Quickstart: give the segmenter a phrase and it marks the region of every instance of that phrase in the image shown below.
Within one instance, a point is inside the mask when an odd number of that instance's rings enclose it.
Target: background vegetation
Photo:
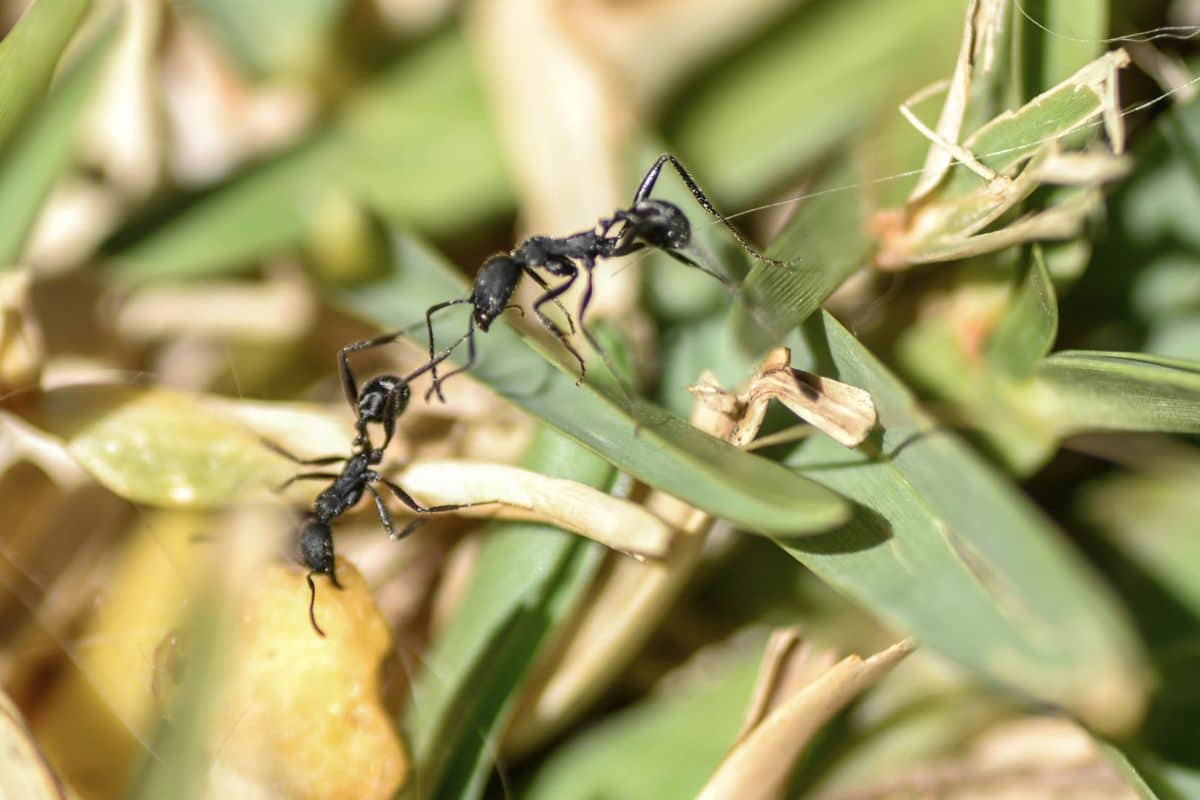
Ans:
[[[0,649],[6,796],[516,797],[1200,797],[1200,500],[1200,126],[1192,48],[1200,13],[1195,1],[1067,0],[642,0],[186,0],[38,0],[0,5]],[[530,319],[512,313],[483,337],[478,367],[428,404],[420,381],[389,457],[399,481],[430,502],[515,497],[545,484],[511,471],[487,484],[475,462],[505,463],[597,488],[653,513],[677,530],[668,552],[637,560],[540,521],[439,517],[401,544],[386,540],[370,507],[335,524],[342,593],[319,578],[316,611],[328,638],[310,629],[304,573],[291,556],[296,515],[318,491],[310,482],[270,494],[296,468],[260,444],[264,436],[307,456],[348,452],[352,428],[335,367],[340,346],[411,324],[413,339],[355,362],[360,375],[421,364],[424,309],[465,293],[478,263],[527,235],[574,233],[627,203],[643,173],[659,152],[677,153],[725,213],[786,268],[750,260],[666,173],[656,191],[690,214],[698,256],[732,277],[734,290],[656,253],[599,266],[591,318],[610,359],[589,358],[587,381]],[[863,444],[850,449],[772,405],[759,438],[687,390],[702,378],[736,392],[780,343],[797,369],[828,379],[807,419],[820,429],[837,416],[840,383],[868,391],[879,421]],[[576,529],[599,538],[609,513],[582,499]],[[617,531],[653,555],[649,527]],[[440,338],[459,333],[466,317],[446,315]]]

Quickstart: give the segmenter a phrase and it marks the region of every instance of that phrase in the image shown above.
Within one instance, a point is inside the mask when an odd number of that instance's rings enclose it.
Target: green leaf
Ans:
[[[594,376],[600,366],[596,358],[583,386],[576,385],[576,376],[555,367],[503,322],[476,336],[479,356],[471,374],[517,406],[552,426],[636,478],[749,530],[786,536],[827,529],[844,519],[845,507],[836,495],[797,475],[698,431],[685,421],[644,399],[628,398]],[[432,304],[468,294],[467,286],[440,257],[408,237],[394,238],[393,267],[389,276],[338,293],[335,300],[349,312],[382,327],[394,327],[421,319]],[[439,342],[452,342],[466,329],[463,317],[442,313],[435,328]]]
[[[1058,323],[1058,311],[1055,290],[1046,266],[1042,247],[1034,244],[1025,272],[1013,302],[988,339],[985,351],[990,362],[1011,376],[1022,377],[1032,372],[1037,362],[1049,352],[1057,335]]]
[[[90,5],[89,0],[36,0],[26,11],[16,25],[0,42],[0,153],[26,117],[35,107],[50,85],[54,71],[60,57]]]
[[[786,266],[757,262],[746,280],[734,309],[733,324],[737,327],[739,339],[748,354],[756,355],[779,343],[785,335],[806,319],[855,271],[864,265],[875,244],[867,235],[861,199],[856,191],[840,191],[840,187],[856,185],[858,174],[848,159],[843,158],[814,185],[812,197],[804,201],[781,235],[772,243],[768,254],[780,258],[795,258],[794,263]]]
[[[1038,363],[1029,398],[1049,424],[1054,424],[1062,436],[1088,430],[1155,431],[1169,433],[1200,433],[1200,362],[1130,353],[1087,351],[1062,351]]]
[[[1137,719],[1143,702],[1137,645],[1121,613],[1058,532],[1020,493],[914,405],[911,394],[830,316],[824,314],[807,322],[793,364],[871,391],[882,427],[874,453],[848,451],[819,436],[798,447],[788,463],[858,503],[853,521],[834,533],[780,544],[815,573],[919,641],[993,681],[1075,711],[1101,729],[1124,730]]]
[[[19,257],[29,231],[54,183],[73,162],[79,126],[90,106],[89,100],[107,62],[107,57],[116,38],[116,20],[111,20],[60,80],[51,94],[17,135],[0,162],[0,207],[6,210],[0,217],[0,265],[12,264]]]
[[[260,166],[248,170],[151,230],[119,237],[113,253],[116,277],[129,281],[163,280],[207,276],[241,270],[256,260],[299,246],[314,226],[313,217],[332,193],[369,203],[389,216],[440,237],[455,232],[468,224],[506,211],[512,200],[499,149],[484,109],[484,99],[462,35],[453,32],[440,36],[375,79],[348,102],[329,124],[297,147]]]
[[[564,746],[556,749],[537,771],[525,796],[532,800],[566,800],[596,798],[653,798],[664,800],[695,797],[720,762],[736,734],[750,699],[761,660],[761,648],[740,641],[737,653],[725,652],[723,661],[710,662],[684,686],[651,697],[596,724]]]

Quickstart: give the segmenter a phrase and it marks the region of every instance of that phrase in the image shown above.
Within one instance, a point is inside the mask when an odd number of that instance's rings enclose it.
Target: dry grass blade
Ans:
[[[795,647],[795,632],[784,631],[787,646],[770,646],[749,722],[754,726],[745,730],[699,796],[703,800],[723,798],[771,798],[781,796],[797,757],[830,718],[855,697],[888,672],[915,648],[907,639],[865,660],[858,656],[849,656],[799,688],[785,695],[777,689],[781,686],[792,687],[812,671],[807,648]]]
[[[555,478],[513,466],[452,460],[430,460],[411,464],[397,479],[414,496],[430,505],[480,503],[490,504],[462,510],[462,514],[492,516],[509,519],[527,519],[549,523],[592,539],[614,549],[637,556],[657,558],[666,554],[671,542],[671,527],[643,508],[574,481]]]
[[[876,411],[869,393],[856,387],[791,368],[791,351],[787,348],[777,348],[765,358],[743,391],[735,395],[724,390],[712,382],[703,382],[688,388],[694,395],[721,412],[739,420],[731,435],[731,442],[743,447],[750,443],[760,428],[771,400],[777,400],[798,416],[846,447],[856,447],[864,441],[877,423]]]

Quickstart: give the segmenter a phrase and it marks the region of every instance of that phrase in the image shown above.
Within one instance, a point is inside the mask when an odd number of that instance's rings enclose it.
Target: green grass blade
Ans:
[[[1103,729],[1126,729],[1138,716],[1143,701],[1137,647],[1120,611],[1050,524],[1020,494],[947,431],[938,429],[916,406],[909,392],[830,316],[811,318],[795,353],[797,365],[871,391],[883,428],[874,457],[847,451],[818,436],[800,447],[788,462],[859,503],[850,525],[827,535],[784,543],[785,549],[822,577],[919,641],[996,682],[1074,710]]]
[[[486,533],[469,589],[444,631],[437,637],[414,689],[406,726],[411,736],[415,765],[409,794],[417,798],[458,798],[479,797],[494,762],[505,719],[542,641],[553,626],[560,623],[587,587],[603,549],[550,526],[521,523],[492,524]],[[608,463],[547,429],[543,428],[523,462],[526,468],[604,488],[615,475]]]
[[[26,117],[35,107],[50,85],[56,64],[90,5],[89,0],[36,0],[0,44],[0,153]]]
[[[762,458],[746,453],[700,432],[680,418],[645,400],[623,398],[617,391],[591,377],[583,386],[576,386],[576,375],[559,370],[504,323],[498,323],[486,334],[478,334],[479,358],[471,374],[525,411],[561,431],[637,479],[750,530],[785,536],[827,529],[845,519],[846,507],[835,494]],[[421,321],[427,308],[437,302],[468,295],[467,284],[429,249],[406,237],[395,237],[392,272],[385,277],[339,293],[336,301],[352,314],[385,328],[396,328]],[[454,341],[465,329],[464,316],[445,313],[436,327],[439,342]],[[599,360],[593,358],[593,374],[599,370]],[[424,335],[416,332],[415,341],[424,342]]]
[[[0,265],[12,264],[18,259],[27,236],[45,199],[56,180],[73,162],[79,126],[89,108],[89,100],[107,62],[107,56],[116,37],[117,26],[114,19],[71,67],[13,141],[0,162],[0,207],[5,211],[0,217]]]
[[[1087,351],[1063,351],[1052,355],[1037,365],[1032,394],[1046,418],[1057,423],[1062,435],[1088,430],[1154,431],[1176,433],[1200,433],[1200,362],[1130,353]]]

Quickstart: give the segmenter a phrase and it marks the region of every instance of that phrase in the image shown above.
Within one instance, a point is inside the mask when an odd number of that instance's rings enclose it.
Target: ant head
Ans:
[[[476,277],[471,299],[475,324],[483,331],[487,331],[491,323],[505,310],[522,274],[523,263],[509,254],[501,254],[490,257],[481,267]]]
[[[666,250],[678,250],[687,247],[690,241],[690,223],[683,211],[677,206],[667,201],[655,199],[647,199],[639,202],[634,206],[628,220],[636,237],[653,247]]]
[[[334,576],[334,552],[331,526],[308,514],[301,523],[299,533],[299,548],[302,561],[312,572]]]
[[[399,376],[386,374],[373,377],[365,383],[360,391],[357,403],[358,425],[361,431],[367,423],[378,423],[390,418],[394,418],[402,414],[407,407],[410,397],[410,386]]]

